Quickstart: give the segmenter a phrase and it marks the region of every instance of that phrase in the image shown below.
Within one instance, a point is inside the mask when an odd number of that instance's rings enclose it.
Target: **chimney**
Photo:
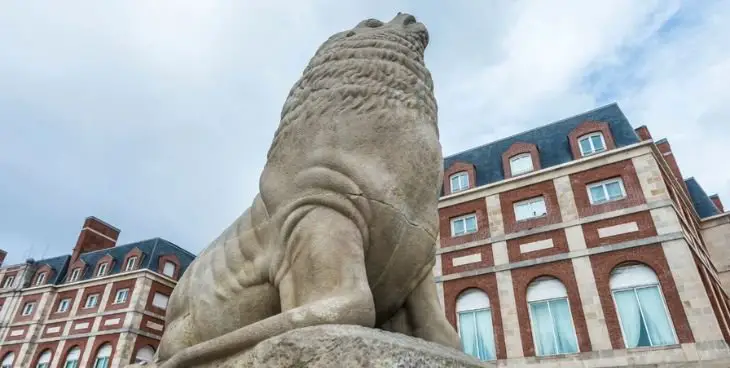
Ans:
[[[648,128],[644,125],[641,126],[635,129],[635,133],[637,134],[641,141],[653,140]]]
[[[91,216],[86,218],[76,244],[73,250],[71,262],[75,262],[81,254],[85,253],[114,247],[119,236],[120,230],[110,225],[95,217]]]
[[[0,250],[0,266],[2,266],[2,265],[7,254],[8,253],[3,250]]]
[[[709,197],[715,205],[720,212],[721,213],[725,213],[723,205],[720,199],[718,194],[714,194],[710,196]]]
[[[676,160],[672,152],[671,147],[667,139],[662,139],[654,143],[656,146],[660,152],[661,152],[671,171],[676,178],[687,195],[689,196],[689,193],[678,165]]]

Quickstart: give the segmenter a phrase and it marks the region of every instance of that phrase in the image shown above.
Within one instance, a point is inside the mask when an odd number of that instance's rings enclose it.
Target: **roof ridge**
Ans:
[[[467,152],[485,147],[496,143],[502,141],[514,138],[521,135],[541,129],[553,126],[571,119],[584,115],[589,114],[594,112],[614,106],[620,109],[617,102],[614,102],[591,109],[556,121],[554,121],[545,125],[541,125],[528,130],[527,130],[505,137],[477,146],[449,155],[444,157],[444,160],[448,159],[453,157]]]

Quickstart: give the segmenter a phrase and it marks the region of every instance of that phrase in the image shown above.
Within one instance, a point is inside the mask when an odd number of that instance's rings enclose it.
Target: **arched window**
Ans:
[[[76,346],[75,346],[69,350],[66,357],[63,368],[77,368],[79,367],[79,363],[81,352],[80,348]]]
[[[550,277],[540,277],[532,282],[527,289],[526,295],[529,309],[533,338],[538,356],[577,353],[578,351],[576,335],[565,286],[557,279]]]
[[[110,358],[112,351],[112,346],[108,343],[104,343],[98,350],[94,363],[93,368],[108,368],[110,365]]]
[[[601,132],[592,132],[594,133],[587,134],[578,138],[579,145],[582,156],[586,156],[601,152],[606,150],[606,145],[605,140]]]
[[[625,345],[628,348],[647,346],[658,346],[675,344],[677,340],[668,313],[657,276],[652,269],[642,264],[629,264],[617,268],[612,271],[610,281],[610,286],[618,314]]]
[[[5,356],[2,361],[0,368],[12,368],[13,366],[15,355],[13,352],[8,352]]]
[[[458,319],[458,328],[464,352],[483,360],[492,360],[496,359],[494,337],[490,304],[487,294],[477,289],[469,289],[462,293],[457,300],[456,304],[456,308]]]
[[[154,358],[155,351],[153,347],[148,345],[147,345],[138,350],[138,351],[135,357],[135,363],[139,364],[140,363],[152,363]]]
[[[37,286],[43,285],[45,282],[46,277],[46,273],[45,272],[41,272],[43,273],[38,274],[35,284]]]
[[[36,368],[48,368],[50,365],[52,354],[50,349],[45,349],[40,355],[37,363]]]

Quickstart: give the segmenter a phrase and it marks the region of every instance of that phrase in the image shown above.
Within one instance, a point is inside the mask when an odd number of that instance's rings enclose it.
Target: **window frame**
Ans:
[[[511,176],[515,176],[531,172],[535,170],[532,158],[532,153],[528,152],[524,152],[515,155],[509,158],[510,172]],[[530,168],[527,170],[519,171],[515,171],[513,163],[522,158],[527,158],[530,164]]]
[[[455,193],[459,192],[464,191],[470,188],[469,177],[469,171],[460,171],[449,176],[450,189],[450,193]],[[459,188],[457,189],[454,188],[454,179],[458,177],[459,179]],[[461,181],[463,179],[466,181],[463,187]]]
[[[599,153],[604,152],[608,150],[603,132],[599,131],[596,131],[579,136],[577,139],[578,148],[581,154],[581,157],[585,157],[593,155]],[[597,151],[594,146],[593,141],[591,138],[596,136],[599,136],[603,147],[602,150]],[[583,151],[583,146],[581,145],[581,141],[585,140],[587,139],[591,147],[591,152],[587,153]]]
[[[99,363],[103,360],[104,364],[101,368],[110,368],[111,358],[114,352],[113,346],[109,342],[105,342],[98,348],[94,358],[92,367],[99,367]],[[101,356],[103,349],[108,347],[109,355]]]
[[[81,349],[76,345],[74,345],[74,346],[67,350],[65,359],[64,360],[62,368],[77,368],[79,367],[79,363],[81,356]],[[72,353],[74,350],[78,351],[74,357]],[[69,365],[71,363],[74,365]]]
[[[7,276],[4,281],[3,284],[2,288],[4,289],[6,288],[10,288],[13,286],[15,279],[15,275],[9,275],[11,276]]]
[[[108,262],[103,262],[105,263],[102,263],[98,266],[96,274],[96,277],[100,277],[108,275],[107,274]]]
[[[48,272],[41,272],[36,276],[36,280],[34,286],[40,286],[45,284],[46,278],[46,273]]]
[[[458,237],[476,233],[479,231],[478,219],[475,211],[471,213],[451,218],[450,221],[451,237]],[[462,219],[464,222],[464,228],[465,232],[461,234],[455,234],[455,229],[454,224]],[[466,228],[466,218],[474,217],[475,228],[474,231],[469,232]]]
[[[567,288],[561,280],[552,276],[544,276],[535,279],[527,285],[527,290],[534,282],[542,282],[550,280],[555,280],[559,282],[565,291],[565,296],[553,297],[530,301],[526,293],[525,298],[531,331],[531,335],[535,354],[536,357],[549,357],[565,355],[575,355],[581,353],[580,344],[577,334],[578,334],[572,312],[572,308]],[[569,353],[558,352],[554,354],[538,354],[538,343],[536,333],[535,335],[534,317],[531,306],[533,304],[546,303],[550,314],[551,322],[553,326],[553,342],[555,343],[556,338],[553,314],[550,308],[550,301],[566,300],[568,308],[568,318],[570,322],[577,351]]]
[[[546,201],[544,195],[541,195],[518,201],[513,203],[513,209],[515,220],[516,222],[520,222],[532,220],[547,217],[548,210]],[[540,201],[541,200],[545,209],[545,214],[538,216],[534,216],[526,218],[519,219],[517,213],[518,213],[517,208],[520,205],[528,204],[531,205]]]
[[[111,304],[121,304],[126,303],[129,297],[129,288],[121,288],[116,291],[113,303]],[[120,294],[124,293],[124,297],[121,301],[119,298]]]
[[[8,352],[2,356],[2,360],[0,362],[1,366],[0,367],[3,368],[12,368],[15,363],[15,361],[16,355],[14,351],[10,351]],[[9,360],[9,365],[6,364],[6,360]]]
[[[88,294],[85,300],[83,309],[90,309],[95,307],[98,306],[99,302],[99,294],[97,293]],[[89,300],[94,300],[94,304],[93,305],[89,305]]]
[[[56,313],[63,313],[69,310],[71,302],[71,298],[64,298],[60,300],[57,308]],[[62,306],[66,305],[64,306],[67,306],[63,309],[61,309]]]
[[[177,265],[174,262],[167,260],[163,262],[162,274],[168,277],[173,278],[177,269]],[[168,264],[172,266],[172,270],[170,274],[169,275],[165,272]]]
[[[130,256],[127,260],[125,266],[125,272],[130,271],[132,271],[136,269],[136,265],[138,257],[136,256]]]
[[[622,200],[627,198],[627,194],[622,176],[618,176],[592,183],[586,184],[586,189],[590,205],[600,205],[608,203]],[[612,199],[609,198],[607,187],[606,185],[613,182],[618,182],[620,187],[622,196],[620,198]],[[607,200],[600,202],[595,202],[590,189],[601,186],[602,188]]]
[[[462,332],[460,315],[488,311],[490,315],[490,319],[492,324],[492,342],[495,355],[493,359],[485,360],[483,361],[494,361],[498,360],[497,355],[497,332],[494,323],[494,314],[491,305],[491,300],[486,292],[480,289],[474,288],[470,288],[461,292],[461,293],[457,298],[455,309],[456,315],[457,333],[462,344]],[[488,305],[483,307],[461,310],[458,307],[459,299],[465,296],[468,292],[478,292],[484,294],[487,299]],[[475,327],[477,323],[475,315],[474,320]],[[479,330],[475,328],[475,332]]]
[[[33,315],[35,308],[36,301],[29,301],[24,304],[21,312],[21,316],[28,316]]]
[[[38,360],[36,364],[35,368],[48,368],[50,365],[52,361],[53,357],[53,351],[50,349],[44,349],[38,356]],[[47,355],[48,359],[45,363],[40,360]]]
[[[75,282],[79,280],[80,276],[80,267],[78,267],[73,269],[69,279],[69,282]]]

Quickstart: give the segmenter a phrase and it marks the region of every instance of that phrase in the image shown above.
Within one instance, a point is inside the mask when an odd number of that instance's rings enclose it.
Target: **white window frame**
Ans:
[[[11,351],[2,356],[2,360],[0,363],[1,364],[0,368],[12,368],[14,363],[15,363],[15,352]]]
[[[111,363],[111,356],[113,352],[113,349],[110,343],[104,343],[99,349],[96,354],[94,359],[94,363],[92,367],[97,368],[97,367],[104,368],[108,368]]]
[[[70,349],[67,352],[66,358],[64,363],[63,368],[78,368],[81,355],[81,349],[77,346],[75,346]]]
[[[64,298],[59,302],[58,307],[56,312],[58,313],[62,313],[67,311],[70,308],[71,300],[70,298]]]
[[[460,171],[450,176],[449,179],[451,193],[455,193],[469,189],[469,173],[466,171]],[[453,182],[454,178],[458,178],[459,184],[459,188],[454,188]],[[466,184],[462,185],[462,180],[464,180]]]
[[[510,171],[511,175],[514,176],[534,171],[534,167],[532,158],[532,154],[528,152],[529,153],[523,153],[513,156],[509,159]],[[520,171],[516,171],[514,168],[513,163],[518,160],[527,158],[530,164],[528,169]]]
[[[491,301],[487,293],[479,289],[472,288],[464,291],[457,299],[456,307],[457,323],[458,328],[457,331],[461,341],[462,334],[460,322],[460,314],[481,312],[482,311],[490,311],[490,318],[492,322],[492,328],[493,334],[495,334],[494,321],[494,316],[493,312],[491,308]],[[467,297],[467,293],[480,293],[487,299],[485,305],[487,306],[481,305],[477,307],[466,308],[460,309],[459,304],[461,298]],[[495,348],[495,359],[489,360],[490,361],[496,360],[496,336],[492,336],[493,348]],[[474,322],[476,325],[476,317]]]
[[[513,209],[515,216],[515,220],[518,222],[531,220],[546,217],[547,215],[547,205],[544,196],[533,197],[528,199],[516,202],[513,203]],[[518,211],[517,210],[518,206],[527,205],[533,206],[531,204],[542,202],[545,209],[545,214],[537,216],[533,216],[525,218],[519,219],[517,216]],[[533,215],[535,212],[533,210]]]
[[[42,352],[41,353],[38,358],[38,362],[36,366],[36,368],[48,368],[50,365],[53,354],[51,350],[47,349]]]
[[[80,268],[74,268],[69,279],[69,282],[73,282],[78,281],[78,280],[80,276]]]
[[[35,286],[39,286],[44,284],[45,282],[46,276],[46,272],[42,272],[41,274],[40,272],[36,278]]]
[[[579,342],[577,336],[578,330],[577,332],[572,313],[572,308],[569,297],[567,293],[567,287],[559,279],[552,277],[546,277],[544,276],[534,280],[528,286],[528,290],[532,283],[539,282],[543,280],[547,281],[554,280],[559,281],[565,291],[565,296],[555,297],[533,300],[527,299],[527,306],[530,326],[532,331],[531,333],[536,356],[541,357],[545,357],[563,355],[573,355],[581,353]],[[552,312],[550,309],[550,301],[562,300],[566,300],[568,307],[568,318],[572,327],[574,337],[577,350],[577,352],[571,353],[562,353],[538,355],[537,348],[539,344],[535,335],[534,320],[535,320],[532,311],[531,304],[546,303],[552,319]]]
[[[579,137],[578,138],[578,147],[581,153],[581,156],[584,157],[592,155],[598,153],[606,151],[607,149],[605,138],[602,132],[592,132]],[[603,146],[603,150],[597,150],[594,146],[593,141],[591,138],[596,136],[599,136]],[[589,143],[591,148],[591,152],[584,152],[580,141],[586,140],[587,139]]]
[[[125,271],[130,271],[135,269],[136,268],[137,256],[132,256],[128,258],[128,259],[125,266]]]
[[[100,264],[98,267],[96,275],[98,277],[105,276],[108,266],[108,262],[107,262]]]
[[[8,276],[3,283],[2,289],[3,288],[8,288],[12,287],[13,284],[15,279],[15,275],[11,275],[13,276]]]
[[[627,197],[626,191],[622,177],[616,177],[608,179],[586,185],[586,188],[590,204],[593,205],[603,204],[621,200]],[[622,196],[619,198],[613,199],[609,199],[608,192],[606,188],[606,185],[614,182],[618,182],[620,187]],[[606,198],[606,200],[602,202],[595,202],[592,196],[591,189],[596,187],[602,187]]]
[[[163,264],[163,269],[162,271],[163,275],[167,276],[171,278],[174,277],[174,276],[177,266],[176,264],[170,261],[165,261],[164,266]],[[168,273],[168,266],[169,264],[172,268],[170,272]]]
[[[154,307],[161,309],[166,310],[169,302],[169,295],[164,294],[157,292],[156,292],[153,297],[153,301],[152,303]],[[160,306],[158,301],[161,301],[159,300],[164,300],[164,306]]]
[[[35,302],[28,302],[24,304],[23,309],[21,315],[24,316],[28,316],[33,314],[35,305]]]
[[[93,308],[97,306],[99,301],[99,294],[95,293],[93,294],[89,294],[85,300],[84,309],[88,309]],[[95,302],[91,305],[90,306],[90,301],[94,300],[93,301]]]
[[[129,289],[127,288],[124,288],[117,290],[115,294],[115,298],[113,304],[121,304],[126,302],[129,296]],[[123,298],[120,298],[121,295],[123,295]]]
[[[478,232],[479,228],[476,213],[471,213],[469,214],[455,217],[450,220],[451,228],[451,237],[457,237],[472,234]],[[464,226],[465,232],[457,235],[455,231],[455,223],[462,220],[466,221],[466,218],[474,217],[475,228],[474,231],[467,231],[466,226]]]

